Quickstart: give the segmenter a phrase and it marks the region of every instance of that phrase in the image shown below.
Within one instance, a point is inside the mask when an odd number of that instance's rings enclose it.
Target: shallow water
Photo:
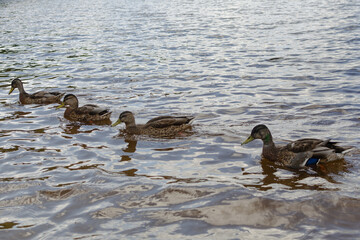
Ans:
[[[360,124],[359,5],[356,1],[178,1],[116,1],[112,0],[96,1],[19,1],[0,0],[0,105],[0,162],[1,166],[0,189],[0,239],[128,239],[150,238],[157,239],[179,238],[184,239],[280,239],[359,239],[360,147],[359,128]],[[125,110],[133,111],[139,124],[159,115],[194,115],[193,135],[167,139],[145,137],[125,138],[118,131],[125,126],[85,125],[70,122],[63,117],[63,109],[55,110],[56,105],[22,105],[18,103],[18,90],[9,95],[10,79],[20,76],[28,93],[47,89],[76,94],[81,104],[94,103],[112,109],[112,122]],[[255,141],[245,146],[240,146],[255,125],[265,123],[271,130],[276,142],[306,137],[330,138],[356,148],[342,161],[331,163],[320,169],[291,170],[261,159],[261,141]]]

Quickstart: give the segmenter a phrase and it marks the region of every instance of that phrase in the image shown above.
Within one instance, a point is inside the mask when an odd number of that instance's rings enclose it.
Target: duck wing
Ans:
[[[300,139],[292,142],[283,147],[284,148],[287,150],[295,153],[304,152],[310,151],[321,145],[327,142],[319,139],[307,138],[305,139]]]
[[[161,116],[152,119],[147,122],[144,127],[147,128],[147,127],[162,128],[173,126],[177,126],[185,124],[187,124],[195,117],[184,116],[180,116],[176,117],[172,116]]]
[[[309,138],[305,138],[307,139],[301,139],[290,143],[285,146],[289,151],[297,152],[312,151],[322,151],[325,149],[330,150],[330,149],[337,153],[341,153],[352,148],[353,147],[349,147],[337,146],[338,142],[331,141],[330,139],[326,140],[315,139]]]
[[[34,94],[29,94],[30,98],[34,99],[47,98],[56,98],[60,97],[65,94],[64,93],[56,92],[38,91],[40,92],[32,93]]]
[[[102,108],[96,105],[92,104],[87,104],[83,106],[78,108],[75,110],[76,114],[81,114],[98,115],[105,115],[111,113],[109,110],[109,109]]]
[[[310,139],[301,139],[290,143],[283,147],[284,151],[289,151],[295,154],[306,153],[305,161],[301,165],[305,166],[306,165],[312,165],[317,164],[320,160],[327,162],[338,160],[344,157],[344,153],[345,154],[353,149],[352,147],[346,147],[338,146],[337,143],[330,140]],[[297,164],[301,162],[301,157],[297,157]]]
[[[320,144],[315,148],[311,151],[313,153],[313,157],[321,159],[326,159],[326,161],[331,161],[338,160],[344,157],[345,154],[353,150],[355,148],[346,146],[347,147],[338,146],[336,142],[332,142],[328,140]]]

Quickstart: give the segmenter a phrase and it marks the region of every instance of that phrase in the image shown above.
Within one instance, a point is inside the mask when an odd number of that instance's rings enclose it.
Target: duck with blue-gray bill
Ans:
[[[242,144],[243,145],[248,143],[256,139],[261,139],[263,142],[262,156],[267,159],[276,162],[280,162],[287,167],[296,168],[302,168],[306,166],[316,165],[319,163],[324,163],[343,159],[346,153],[353,149],[350,147],[342,147],[337,145],[337,143],[329,140],[323,140],[311,138],[306,138],[293,141],[286,145],[279,147],[274,144],[270,130],[265,125],[261,124],[254,127],[250,135]]]

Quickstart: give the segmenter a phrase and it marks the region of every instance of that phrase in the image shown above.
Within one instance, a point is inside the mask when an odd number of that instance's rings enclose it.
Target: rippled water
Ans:
[[[119,0],[89,1],[0,0],[0,128],[0,213],[0,239],[137,239],[142,238],[165,239],[260,239],[352,239],[359,238],[360,148],[360,75],[359,60],[360,18],[358,1],[245,1],[213,0],[207,1]],[[124,109],[134,112],[139,123],[162,114],[183,114],[197,116],[193,123],[194,135],[169,139],[141,138],[124,138],[118,131],[125,126],[116,127],[76,124],[64,119],[62,110],[56,110],[54,105],[22,105],[18,103],[18,90],[9,96],[10,80],[20,76],[27,91],[34,92],[42,89],[64,91],[77,95],[81,104],[92,103],[111,108],[113,122]],[[240,146],[255,125],[261,123],[268,125],[277,142],[304,137],[330,138],[356,148],[345,160],[330,164],[323,169],[290,170],[261,159],[261,141],[256,141],[244,147]]]

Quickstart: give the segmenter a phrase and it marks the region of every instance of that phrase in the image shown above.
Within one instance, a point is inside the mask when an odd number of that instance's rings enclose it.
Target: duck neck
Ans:
[[[263,148],[266,149],[264,148],[269,149],[276,149],[275,145],[272,138],[272,136],[270,133],[266,135],[264,139],[262,139],[263,141]]]
[[[24,89],[22,82],[18,81],[20,82],[17,82],[17,87],[21,95],[22,94],[27,94],[25,90]]]
[[[66,107],[66,109],[64,115],[65,115],[69,116],[74,110],[74,108],[70,107]]]
[[[135,121],[133,121],[131,122],[125,123],[126,127],[126,132],[130,134],[138,134],[140,133],[140,129],[138,127],[135,123]]]
[[[263,142],[263,156],[268,159],[271,160],[273,160],[277,158],[277,153],[278,151],[273,141],[271,134],[269,132],[268,136],[267,134],[263,140],[262,138]]]
[[[73,102],[66,107],[69,109],[77,109],[78,107],[78,103],[79,102],[75,101]]]
[[[66,105],[65,115],[70,115],[74,110],[78,108],[78,102],[74,102],[72,103],[70,104],[72,105]]]
[[[125,123],[127,129],[128,128],[136,128],[136,126],[135,119],[134,121],[128,122]]]
[[[272,135],[269,133],[265,136],[266,137],[262,139],[264,144],[265,145],[269,145],[274,144],[272,139]]]

